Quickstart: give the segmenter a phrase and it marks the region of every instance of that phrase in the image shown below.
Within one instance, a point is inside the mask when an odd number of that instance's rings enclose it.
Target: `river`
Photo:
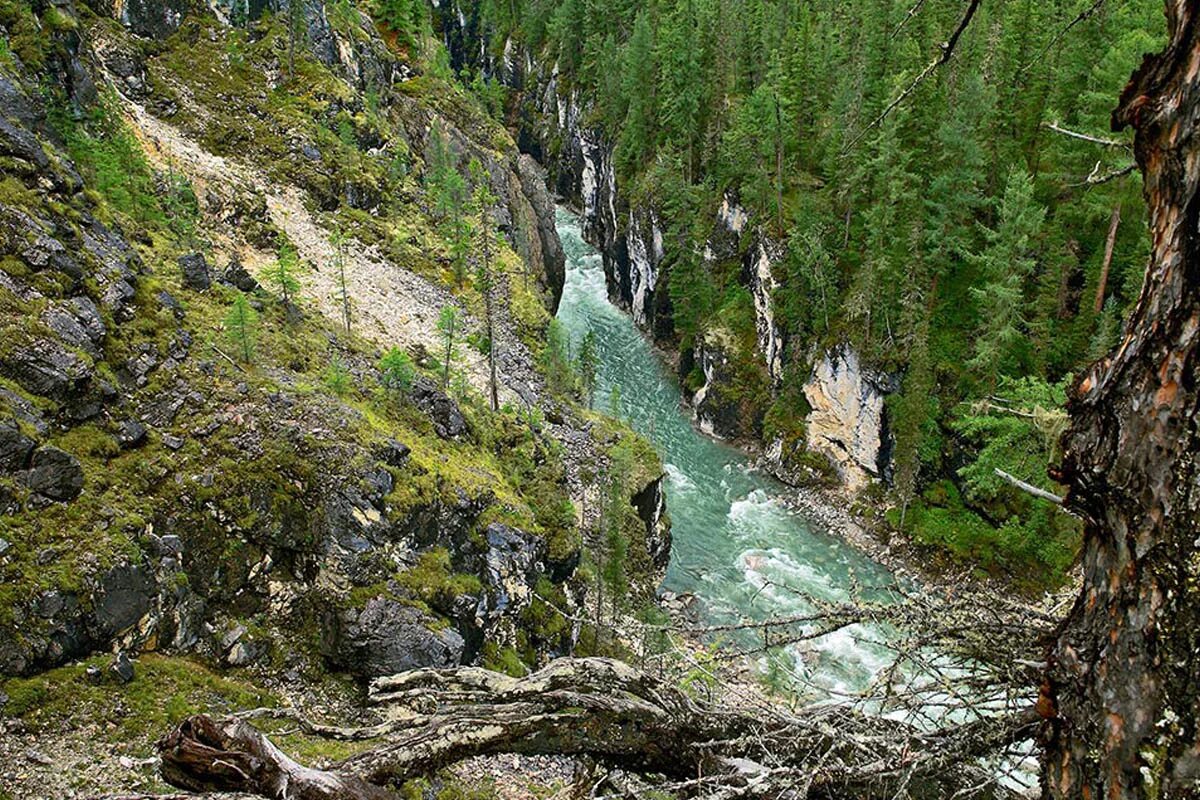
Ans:
[[[813,600],[839,602],[859,597],[877,598],[892,579],[888,572],[841,540],[817,530],[781,501],[785,486],[753,470],[743,453],[696,430],[673,375],[628,315],[609,303],[600,255],[583,240],[578,217],[560,207],[556,224],[567,258],[566,282],[557,316],[570,335],[574,353],[588,330],[595,332],[600,356],[596,407],[618,415],[657,446],[668,474],[666,491],[674,544],[663,590],[696,595],[704,622],[714,624],[806,613],[813,609]],[[890,663],[889,652],[876,644],[879,632],[856,624],[814,640],[759,660],[761,669],[783,667],[782,674],[795,677],[795,686],[834,696],[863,689],[880,669]],[[616,386],[620,409],[611,407]]]

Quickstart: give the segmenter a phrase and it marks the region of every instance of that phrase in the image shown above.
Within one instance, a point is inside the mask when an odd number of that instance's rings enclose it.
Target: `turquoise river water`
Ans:
[[[838,602],[875,595],[893,579],[885,569],[835,537],[816,530],[781,501],[784,488],[769,477],[753,471],[744,454],[697,431],[673,375],[628,315],[609,303],[600,255],[582,239],[578,217],[560,208],[556,222],[567,258],[567,275],[558,317],[570,335],[574,353],[588,330],[595,331],[600,358],[596,407],[611,412],[612,389],[619,385],[620,415],[657,446],[669,477],[666,490],[673,535],[672,555],[663,590],[696,595],[703,622],[715,624],[807,613],[815,600]],[[875,631],[855,625],[786,650],[783,666],[803,684],[835,695],[864,688],[874,674],[891,662]]]

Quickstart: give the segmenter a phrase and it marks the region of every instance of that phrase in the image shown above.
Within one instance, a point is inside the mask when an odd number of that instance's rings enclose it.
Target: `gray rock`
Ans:
[[[82,389],[93,373],[92,366],[55,339],[39,339],[24,347],[15,348],[0,364],[0,371],[15,380],[32,393],[59,400]]]
[[[177,319],[181,319],[184,315],[184,310],[182,306],[175,297],[165,290],[160,290],[156,295],[156,297],[162,307],[170,311]]]
[[[465,645],[463,638],[456,630],[440,627],[437,619],[419,610],[382,597],[371,598],[361,611],[345,611],[336,618],[332,652],[327,653],[337,665],[361,677],[372,678],[425,667],[450,667],[460,663]]]
[[[82,467],[75,457],[58,448],[47,446],[34,451],[26,481],[30,490],[53,500],[68,501],[78,497],[82,490],[84,477]]]
[[[162,441],[165,446],[172,450],[178,450],[182,448],[185,442],[182,438],[169,434],[163,434]]]
[[[244,625],[238,624],[225,633],[221,640],[221,648],[225,651],[229,650],[244,637],[248,630]]]
[[[134,665],[124,652],[119,652],[110,662],[107,669],[107,673],[111,681],[120,684],[125,684],[130,682],[134,679],[135,675]]]
[[[433,381],[426,377],[420,375],[414,382],[410,395],[413,403],[427,415],[432,423],[436,434],[443,439],[453,439],[465,433],[467,429],[466,422],[456,402],[440,389]]]
[[[128,419],[119,423],[116,438],[118,445],[123,449],[131,449],[144,444],[147,438],[147,427],[139,421],[134,419]]]
[[[0,557],[7,553],[11,546],[10,542],[0,537]]]
[[[200,291],[207,290],[212,284],[210,269],[204,255],[199,253],[194,253],[179,257],[178,261],[182,274],[183,285],[188,288]]]
[[[394,439],[390,439],[375,450],[376,459],[387,465],[400,469],[406,467],[411,451],[408,446]]]
[[[107,640],[129,629],[150,611],[155,589],[152,578],[144,568],[134,565],[123,565],[112,568],[102,579],[94,597],[94,616],[99,638]]]
[[[135,34],[152,39],[165,39],[177,30],[184,16],[192,10],[192,5],[186,0],[130,0],[118,6],[120,21]]]
[[[43,752],[33,748],[28,748],[24,754],[27,760],[35,764],[46,766],[54,765],[53,759]]]
[[[225,663],[233,667],[242,667],[249,666],[258,661],[269,652],[269,645],[265,642],[260,641],[240,640],[230,647],[224,658]]]
[[[30,457],[36,444],[33,439],[23,434],[15,422],[2,422],[0,426],[0,471],[12,472],[25,469],[28,465]]]
[[[235,256],[226,267],[221,277],[221,282],[234,287],[243,292],[251,292],[260,288],[258,281],[249,273],[241,262]]]

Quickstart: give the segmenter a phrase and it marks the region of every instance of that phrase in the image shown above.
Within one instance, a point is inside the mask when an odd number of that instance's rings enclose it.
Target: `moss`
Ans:
[[[483,588],[479,579],[474,575],[452,572],[450,553],[445,547],[437,547],[420,555],[416,565],[398,574],[395,579],[397,584],[432,607],[450,610],[455,599],[464,595],[479,595]]]
[[[278,705],[277,699],[267,691],[223,677],[189,659],[146,654],[135,663],[135,680],[123,685],[95,684],[87,680],[85,673],[89,665],[105,669],[109,656],[98,656],[81,663],[55,669],[31,678],[12,678],[0,685],[10,699],[3,709],[5,716],[20,719],[34,731],[55,730],[67,719],[88,719],[112,741],[150,741],[187,716],[199,712],[217,713],[239,709]]]

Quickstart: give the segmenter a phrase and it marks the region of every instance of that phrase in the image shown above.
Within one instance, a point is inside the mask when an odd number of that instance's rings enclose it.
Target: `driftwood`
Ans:
[[[1033,709],[929,731],[836,706],[815,706],[794,714],[772,706],[736,710],[700,704],[679,689],[614,659],[559,659],[537,673],[519,679],[482,669],[421,670],[374,681],[368,701],[393,721],[378,747],[349,758],[328,772],[296,764],[241,718],[216,721],[204,716],[190,718],[160,742],[163,776],[174,785],[195,790],[223,789],[297,800],[378,800],[395,796],[386,788],[476,755],[503,753],[582,755],[627,773],[657,776],[660,787],[689,787],[696,794],[714,797],[723,792],[755,795],[802,788],[799,796],[891,795],[920,786],[931,797],[977,785],[987,787],[986,796],[1004,795],[971,760],[1031,736],[1039,720]]]

